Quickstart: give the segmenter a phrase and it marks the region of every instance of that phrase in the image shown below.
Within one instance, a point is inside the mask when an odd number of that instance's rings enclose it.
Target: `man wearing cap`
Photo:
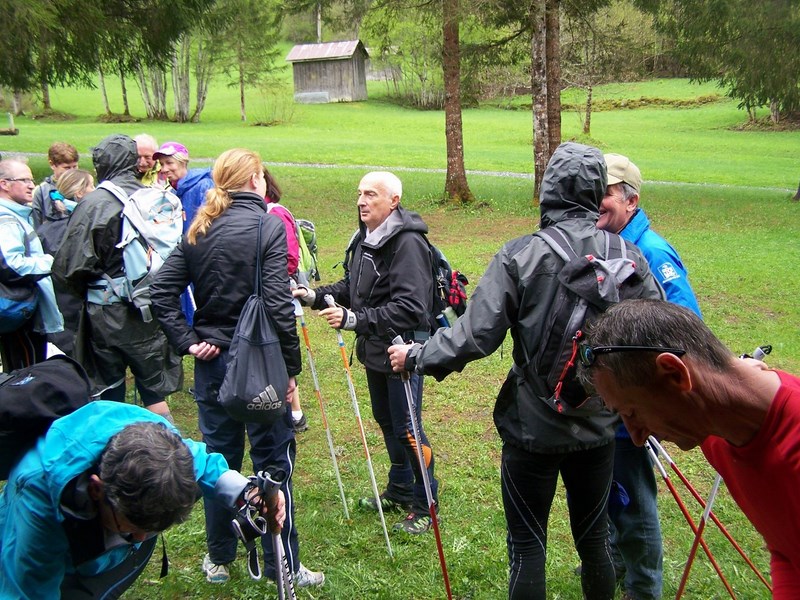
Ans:
[[[624,424],[617,428],[614,467],[614,480],[621,484],[628,494],[630,502],[623,510],[612,512],[612,544],[614,551],[615,567],[620,574],[624,572],[625,597],[636,600],[648,600],[661,598],[663,550],[657,507],[657,485],[652,465],[645,449],[634,445]],[[639,168],[628,158],[618,154],[606,154],[605,159],[608,171],[608,185],[601,206],[597,227],[619,235],[639,248],[656,278],[663,288],[668,301],[684,306],[701,317],[700,309],[687,277],[687,272],[676,250],[662,237],[650,228],[650,221],[639,205],[642,178]]]
[[[128,302],[119,296],[110,282],[124,276],[123,251],[118,247],[122,228],[122,202],[110,191],[99,186],[80,201],[69,220],[64,240],[55,257],[52,273],[63,289],[84,303],[85,321],[79,333],[80,343],[76,340],[76,356],[90,375],[93,387],[92,395],[105,400],[124,401],[126,396],[126,370],[130,367],[142,404],[151,411],[171,419],[166,397],[182,388],[183,374],[181,359],[172,349],[156,320],[145,322],[139,310],[132,310]],[[136,177],[138,156],[136,142],[127,135],[114,134],[103,139],[91,152],[99,182],[110,181],[130,194],[143,187]]]

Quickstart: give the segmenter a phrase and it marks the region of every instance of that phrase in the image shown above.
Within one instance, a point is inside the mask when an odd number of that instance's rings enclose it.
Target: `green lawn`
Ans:
[[[800,282],[793,267],[800,261],[797,204],[788,200],[800,174],[796,160],[799,133],[755,133],[730,130],[745,117],[727,100],[692,109],[611,110],[595,114],[592,136],[606,149],[630,154],[648,179],[641,200],[656,229],[675,245],[685,261],[707,322],[737,354],[764,342],[775,346],[770,364],[800,374]],[[354,191],[366,165],[437,168],[444,167],[443,114],[405,110],[378,99],[363,103],[296,107],[290,123],[261,129],[239,124],[234,92],[214,87],[208,113],[200,125],[142,123],[122,126],[97,124],[91,117],[101,111],[97,94],[68,90],[54,94],[54,107],[81,115],[72,122],[19,119],[20,137],[0,139],[0,151],[44,152],[53,139],[71,140],[84,153],[106,133],[150,131],[162,141],[177,139],[186,143],[195,156],[211,157],[233,145],[257,148],[268,161],[339,164],[348,168],[314,169],[297,166],[274,166],[288,205],[298,217],[310,218],[317,224],[324,282],[341,277],[339,262],[356,222]],[[307,320],[352,519],[345,522],[308,370],[299,377],[311,429],[299,437],[295,484],[302,559],[309,567],[327,572],[323,589],[299,592],[299,598],[334,599],[369,598],[392,600],[444,598],[433,536],[411,539],[391,535],[395,558],[388,558],[378,518],[357,509],[356,500],[371,490],[334,334],[309,313]],[[440,487],[442,534],[454,595],[461,600],[486,600],[506,597],[507,565],[498,469],[500,444],[491,419],[494,397],[511,364],[509,340],[502,350],[440,383],[426,382],[425,425],[435,450]],[[535,230],[538,214],[530,202],[531,182],[527,179],[472,174],[469,184],[485,204],[466,210],[443,209],[435,202],[443,187],[443,174],[403,171],[404,205],[420,212],[431,227],[431,238],[470,279],[473,290],[489,260],[505,240]],[[202,510],[198,505],[190,521],[165,534],[172,567],[168,577],[159,581],[156,560],[128,596],[132,598],[274,598],[275,586],[248,580],[242,559],[234,565],[232,582],[222,587],[206,584],[199,568],[205,549]],[[484,108],[464,112],[467,168],[530,172],[531,118],[525,111]],[[563,494],[560,490],[551,515],[547,572],[550,598],[580,598],[579,580],[571,573],[579,561],[571,542]],[[693,536],[665,486],[660,485],[660,505],[665,542],[665,599],[674,595]],[[712,525],[707,531],[708,543],[740,598],[769,598],[765,589]],[[768,555],[759,536],[723,490],[715,510],[760,569],[768,573]],[[352,371],[380,486],[389,466],[376,425],[372,422],[363,371],[357,364]],[[727,598],[706,557],[698,555],[685,598]],[[670,447],[678,465],[706,497],[714,476],[698,451],[682,452]],[[197,436],[196,410],[189,394],[183,391],[169,400],[184,433]],[[690,85],[672,82],[660,96],[691,97]],[[578,134],[577,118],[565,111],[565,138]],[[702,512],[674,479],[696,520]],[[630,84],[631,97],[656,95],[637,84]],[[44,174],[44,160],[31,161],[38,175]],[[619,85],[607,88],[608,96],[623,93]],[[191,385],[191,363],[187,360],[187,391]]]

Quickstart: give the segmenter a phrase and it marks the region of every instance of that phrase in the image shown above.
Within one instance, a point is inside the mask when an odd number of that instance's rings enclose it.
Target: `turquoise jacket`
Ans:
[[[34,231],[32,223],[32,206],[22,205],[12,200],[0,198],[0,215],[13,218],[16,222],[8,218],[0,220],[0,262],[3,268],[20,278],[35,281],[39,289],[38,302],[34,319],[34,331],[41,333],[55,333],[63,330],[64,322],[56,301],[51,275],[53,257],[45,253],[40,240]],[[26,253],[26,238],[30,250]]]
[[[0,598],[52,599],[60,596],[60,587],[65,574],[97,575],[117,565],[138,548],[138,544],[129,544],[115,536],[117,544],[106,542],[106,551],[92,558],[75,565],[64,523],[66,518],[61,499],[66,485],[95,467],[110,438],[131,423],[149,421],[162,423],[177,432],[166,420],[148,410],[132,405],[114,402],[94,401],[71,414],[55,421],[47,433],[13,470],[6,486],[0,495]],[[183,439],[193,456],[197,481],[204,495],[218,500],[233,508],[248,481],[238,472],[229,470],[223,455],[207,452],[205,444]],[[87,520],[96,516],[96,510],[91,505],[85,512]]]

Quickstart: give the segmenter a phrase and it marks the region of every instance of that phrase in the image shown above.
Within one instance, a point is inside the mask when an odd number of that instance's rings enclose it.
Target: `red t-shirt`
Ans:
[[[781,381],[781,385],[773,400],[763,424],[754,439],[743,447],[735,447],[719,437],[711,436],[704,441],[701,447],[707,459],[722,477],[732,496],[747,517],[764,538],[771,555],[771,572],[773,583],[773,598],[785,600],[800,598],[800,379],[781,371],[776,371]]]

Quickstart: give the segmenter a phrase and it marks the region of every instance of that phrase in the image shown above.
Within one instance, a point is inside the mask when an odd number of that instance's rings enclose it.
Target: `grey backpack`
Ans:
[[[634,261],[628,258],[625,242],[618,236],[603,231],[605,242],[604,259],[591,255],[579,256],[573,249],[564,233],[556,227],[549,227],[533,234],[544,240],[565,263],[558,275],[559,287],[547,318],[544,334],[534,356],[530,357],[524,372],[539,396],[555,411],[566,414],[589,414],[602,409],[602,400],[596,396],[590,396],[576,379],[576,362],[581,329],[597,315],[605,311],[610,305],[627,298],[640,297],[644,281]]]

